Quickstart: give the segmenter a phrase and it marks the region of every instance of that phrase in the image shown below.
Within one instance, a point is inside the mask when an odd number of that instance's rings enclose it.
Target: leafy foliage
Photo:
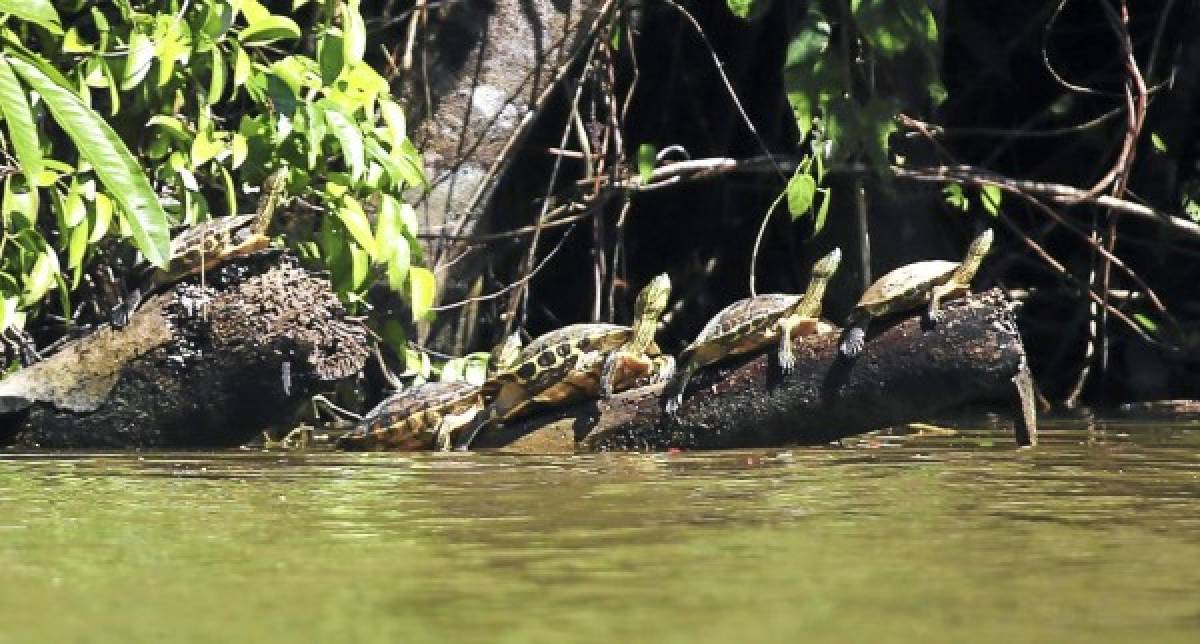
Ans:
[[[1,145],[16,163],[0,169],[4,236],[0,246],[0,330],[45,312],[45,295],[56,289],[63,317],[71,318],[71,300],[92,265],[110,261],[128,239],[147,261],[162,267],[169,258],[169,230],[215,216],[252,211],[256,185],[283,163],[290,169],[289,194],[302,196],[302,211],[313,215],[305,224],[287,228],[287,241],[302,257],[329,268],[334,285],[352,307],[375,281],[382,280],[409,301],[415,318],[425,317],[432,303],[433,273],[411,264],[420,260],[415,212],[401,198],[403,189],[425,183],[420,155],[406,135],[403,109],[390,98],[388,82],[363,61],[367,33],[356,0],[290,0],[267,5],[257,0],[118,0],[99,4],[82,0],[0,0],[0,85]]]

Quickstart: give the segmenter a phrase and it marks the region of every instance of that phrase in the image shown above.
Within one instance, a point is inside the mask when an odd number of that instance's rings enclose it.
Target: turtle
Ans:
[[[424,383],[393,394],[382,401],[362,418],[354,429],[339,439],[337,446],[342,449],[377,449],[426,450],[435,447],[448,449],[456,432],[467,425],[484,407],[479,385],[462,381]],[[519,332],[513,334],[493,350],[489,363],[490,372],[510,366],[520,356],[521,338]]]
[[[676,418],[687,383],[697,369],[728,357],[752,352],[776,342],[779,365],[784,374],[790,373],[796,364],[792,350],[792,336],[797,335],[811,335],[823,329],[819,316],[826,286],[838,267],[841,257],[840,248],[835,248],[814,264],[808,287],[803,295],[785,294],[762,294],[736,301],[723,309],[709,321],[696,338],[679,356],[680,368],[664,389],[664,410],[669,417]]]
[[[270,239],[266,234],[276,209],[285,197],[288,172],[287,167],[281,167],[264,180],[255,214],[232,215],[210,219],[185,230],[171,240],[167,266],[153,272],[145,283],[131,292],[125,302],[112,311],[111,324],[118,329],[126,326],[145,295],[186,278],[214,268],[230,260],[263,251],[269,246]]]
[[[517,361],[485,382],[480,390],[489,408],[461,446],[466,448],[482,428],[523,416],[538,408],[559,406],[587,398],[607,398],[617,391],[627,389],[643,378],[655,383],[668,379],[674,371],[674,358],[663,354],[653,339],[658,322],[668,303],[671,287],[668,275],[664,273],[657,276],[642,289],[636,301],[632,327],[606,323],[584,323],[568,325],[538,337],[525,347]]]
[[[851,313],[839,347],[840,354],[852,359],[862,351],[868,326],[872,318],[928,305],[927,318],[931,324],[937,324],[942,319],[941,302],[946,299],[963,296],[969,292],[970,283],[990,248],[994,234],[989,227],[977,235],[971,243],[963,261],[931,260],[917,262],[897,268],[879,278],[862,295]]]

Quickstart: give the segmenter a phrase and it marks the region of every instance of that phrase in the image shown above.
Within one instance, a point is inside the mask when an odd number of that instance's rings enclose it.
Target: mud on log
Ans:
[[[1018,444],[1037,442],[1032,390],[1023,347],[1012,314],[1012,303],[996,290],[945,303],[943,323],[931,328],[918,311],[908,316],[877,321],[863,353],[853,362],[836,356],[841,330],[795,339],[796,368],[790,376],[782,377],[772,351],[703,369],[693,378],[681,408],[679,425],[665,423],[660,408],[661,385],[632,390],[607,401],[593,401],[558,414],[535,417],[480,436],[474,446],[533,452],[684,448],[695,449],[817,444],[901,423],[916,421],[966,404],[992,402],[1013,412]]]
[[[205,287],[193,278],[145,301],[128,326],[120,330],[105,327],[66,346],[52,357],[0,381],[0,443],[49,447],[161,447],[238,445],[274,423],[289,419],[291,410],[329,383],[357,374],[369,356],[366,332],[360,325],[343,321],[343,307],[325,279],[312,276],[289,261],[267,256],[227,265],[206,275]],[[282,375],[285,361],[290,365],[291,390],[285,394]]]

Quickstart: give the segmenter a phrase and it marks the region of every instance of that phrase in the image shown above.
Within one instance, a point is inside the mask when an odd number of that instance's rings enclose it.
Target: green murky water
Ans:
[[[520,642],[619,641],[715,642],[736,641],[1200,641],[1200,426],[1143,424],[1135,426],[1046,427],[1038,450],[1017,452],[1004,434],[981,429],[949,437],[867,437],[837,448],[732,452],[554,457],[222,453],[0,454],[0,641],[501,641]]]

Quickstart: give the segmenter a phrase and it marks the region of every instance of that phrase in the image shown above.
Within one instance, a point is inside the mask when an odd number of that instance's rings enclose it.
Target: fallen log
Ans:
[[[1021,341],[1012,312],[1012,303],[998,289],[945,303],[943,322],[931,328],[919,312],[876,323],[863,353],[854,361],[837,356],[840,329],[794,340],[796,368],[788,377],[781,374],[772,351],[706,368],[694,377],[682,404],[679,424],[665,422],[661,410],[661,384],[621,393],[608,401],[593,401],[555,413],[539,415],[478,436],[473,447],[529,452],[736,448],[820,443],[920,419],[973,403],[1000,403],[1014,411],[1014,430],[1018,445],[1036,444],[1036,423],[1032,386]]]
[[[71,343],[46,360],[22,370],[0,382],[0,443],[47,447],[213,447],[237,445],[283,419],[304,400],[336,381],[359,373],[369,354],[365,328],[343,320],[344,309],[325,279],[311,275],[294,264],[268,255],[247,259],[207,273],[204,286],[194,277],[146,300],[125,329],[106,327]],[[290,371],[290,386],[285,384],[284,370]]]

